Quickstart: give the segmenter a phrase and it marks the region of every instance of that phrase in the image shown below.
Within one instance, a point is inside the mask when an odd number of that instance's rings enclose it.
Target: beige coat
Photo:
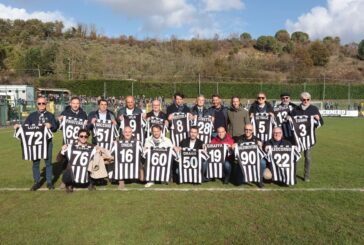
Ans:
[[[113,159],[111,155],[110,151],[104,148],[96,146],[96,152],[94,156],[93,160],[90,161],[88,168],[88,170],[90,173],[91,178],[96,179],[98,179],[108,177],[108,174],[106,169],[105,164],[109,164]]]

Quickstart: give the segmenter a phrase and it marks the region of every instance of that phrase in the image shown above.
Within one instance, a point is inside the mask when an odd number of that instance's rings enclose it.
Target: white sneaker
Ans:
[[[154,185],[154,182],[147,182],[149,183],[145,184],[145,188],[148,188]]]

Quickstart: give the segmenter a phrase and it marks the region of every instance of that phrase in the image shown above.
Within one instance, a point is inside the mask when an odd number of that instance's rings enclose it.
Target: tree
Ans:
[[[326,46],[321,42],[320,41],[316,41],[312,43],[309,49],[310,56],[315,66],[324,66],[328,63],[329,59],[330,53]]]
[[[250,34],[246,32],[245,32],[240,35],[240,39],[244,41],[250,41],[252,38]]]
[[[290,41],[290,37],[289,33],[285,30],[280,30],[276,32],[275,37],[278,41],[285,43],[289,42]]]
[[[301,43],[305,43],[309,41],[309,36],[308,34],[303,32],[298,31],[293,33],[292,32],[291,39],[292,41]]]
[[[253,42],[252,38],[250,34],[246,32],[245,32],[240,35],[240,39],[242,43],[243,47],[251,47],[253,43]]]
[[[359,43],[358,50],[358,58],[362,60],[364,60],[364,39]]]
[[[275,53],[279,52],[281,48],[280,46],[274,37],[270,36],[260,36],[257,40],[255,47],[257,49],[261,51],[267,52],[271,52]]]

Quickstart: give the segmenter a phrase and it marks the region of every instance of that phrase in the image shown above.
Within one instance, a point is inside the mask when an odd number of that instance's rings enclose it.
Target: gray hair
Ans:
[[[303,99],[304,98],[311,99],[311,95],[307,92],[303,92],[300,94],[300,98]]]

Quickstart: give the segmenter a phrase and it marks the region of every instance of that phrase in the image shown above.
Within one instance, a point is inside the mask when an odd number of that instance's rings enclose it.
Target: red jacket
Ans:
[[[231,146],[232,145],[235,143],[231,136],[228,134],[227,133],[224,139],[220,139],[218,136],[213,139],[212,138],[211,144],[227,144]]]

